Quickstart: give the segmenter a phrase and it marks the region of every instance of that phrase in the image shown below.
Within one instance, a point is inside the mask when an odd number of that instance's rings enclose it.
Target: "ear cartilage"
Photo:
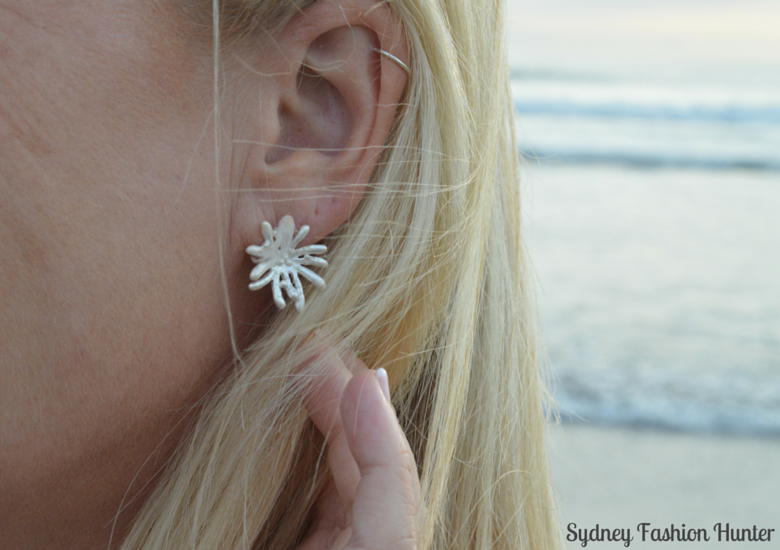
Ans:
[[[318,288],[325,288],[325,281],[318,275],[304,266],[328,267],[327,261],[317,255],[327,252],[327,246],[317,244],[296,248],[309,232],[309,226],[303,225],[295,235],[295,223],[291,215],[286,215],[280,220],[277,228],[272,228],[268,222],[263,222],[261,231],[266,240],[261,246],[253,245],[248,246],[246,251],[258,265],[251,270],[249,290],[259,290],[271,282],[274,302],[280,310],[287,306],[282,294],[283,289],[289,298],[295,301],[296,308],[299,312],[303,310],[305,305],[304,293],[299,275],[302,275]]]
[[[371,48],[376,52],[386,57],[390,60],[394,62],[398,65],[409,75],[411,74],[410,68],[402,61],[399,58],[388,52],[379,48]]]

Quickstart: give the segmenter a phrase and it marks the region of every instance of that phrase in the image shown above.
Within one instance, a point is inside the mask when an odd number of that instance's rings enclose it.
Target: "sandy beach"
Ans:
[[[561,508],[561,520],[564,534],[569,523],[576,523],[578,529],[599,527],[629,529],[633,538],[629,548],[780,548],[780,440],[739,437],[700,436],[688,434],[600,427],[577,424],[551,427],[549,440],[552,469]],[[636,526],[642,522],[651,523],[649,529],[674,527],[705,528],[711,539],[707,542],[642,542]],[[729,523],[732,528],[775,528],[770,542],[718,542],[712,528],[718,522]],[[624,548],[624,542],[588,542],[587,548]],[[567,542],[569,549],[582,548],[581,542]]]

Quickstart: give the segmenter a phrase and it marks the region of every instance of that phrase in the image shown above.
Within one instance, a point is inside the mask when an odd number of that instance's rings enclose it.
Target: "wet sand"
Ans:
[[[584,424],[555,426],[550,430],[549,445],[553,476],[560,502],[562,530],[567,535],[567,524],[576,523],[578,529],[607,528],[631,529],[630,548],[683,548],[693,550],[708,548],[780,548],[780,440],[736,437],[700,436],[691,434],[595,427]],[[718,542],[713,526],[719,522],[732,528],[775,528],[770,542]],[[679,529],[684,523],[686,528],[705,529],[710,538],[709,542],[651,542],[649,530],[669,528],[672,524]],[[585,548],[624,548],[624,542],[589,542]],[[648,541],[643,543],[636,525],[649,522]],[[567,542],[569,549],[582,548],[580,541]]]

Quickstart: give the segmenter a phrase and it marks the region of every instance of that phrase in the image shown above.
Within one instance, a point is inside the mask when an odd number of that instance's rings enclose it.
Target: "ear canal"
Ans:
[[[346,146],[352,133],[353,121],[351,111],[339,89],[324,75],[306,62],[312,58],[308,55],[297,74],[295,95],[279,107],[280,134],[276,143],[267,153],[265,161],[269,164],[284,159],[298,149],[314,149],[326,155],[335,155]],[[316,64],[322,59],[322,50],[328,51],[319,42],[327,43],[327,34],[311,45],[310,49],[319,53]],[[326,73],[334,69],[322,71]]]

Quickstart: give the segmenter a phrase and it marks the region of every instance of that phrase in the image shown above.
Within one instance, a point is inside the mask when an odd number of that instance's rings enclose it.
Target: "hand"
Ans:
[[[329,354],[331,371],[323,383],[318,379],[314,388],[305,396],[304,403],[311,418],[326,438],[327,459],[335,482],[318,506],[319,518],[315,531],[297,550],[414,550],[416,546],[415,515],[419,504],[420,486],[413,454],[392,408],[385,374],[382,388],[376,371],[368,370],[363,363],[352,354],[339,356],[330,347],[321,353]]]

